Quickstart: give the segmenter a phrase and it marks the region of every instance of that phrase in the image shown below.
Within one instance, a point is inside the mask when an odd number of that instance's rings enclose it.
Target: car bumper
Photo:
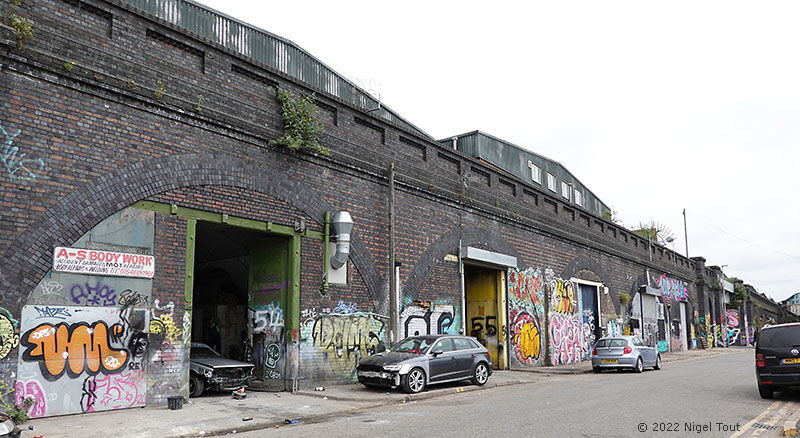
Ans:
[[[618,358],[609,359],[607,358],[592,358],[592,366],[602,368],[631,368],[635,367],[637,357],[620,357]],[[603,362],[605,361],[614,360],[617,362]]]
[[[358,382],[362,384],[390,387],[395,387],[400,386],[400,375],[395,372],[381,371],[383,372],[375,371],[358,371],[357,374]]]
[[[782,373],[778,374],[765,373],[763,374],[757,374],[757,381],[760,385],[770,387],[777,387],[800,386],[800,374],[786,374]]]
[[[212,390],[231,390],[239,388],[243,386],[247,386],[254,378],[253,376],[246,376],[248,377],[240,378],[214,377],[208,378],[206,382]]]

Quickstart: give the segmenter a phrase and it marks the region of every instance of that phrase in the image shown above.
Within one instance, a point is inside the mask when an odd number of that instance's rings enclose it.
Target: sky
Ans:
[[[740,278],[778,301],[800,291],[800,204],[795,202],[798,186],[795,169],[800,157],[800,25],[800,2],[696,1],[651,2],[633,1],[496,2],[410,1],[271,2],[248,0],[199,0],[203,4],[293,41],[342,75],[378,95],[387,107],[438,139],[478,129],[561,162],[613,210],[627,228],[654,221],[672,230],[674,250],[686,255],[682,210],[686,209],[689,256],[703,256],[709,265],[722,266],[726,275]]]

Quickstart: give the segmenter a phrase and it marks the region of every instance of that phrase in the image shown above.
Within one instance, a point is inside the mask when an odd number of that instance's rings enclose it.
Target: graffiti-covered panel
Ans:
[[[461,324],[455,320],[460,319],[459,314],[457,314],[453,305],[448,301],[441,300],[437,301],[412,301],[408,300],[403,304],[400,316],[400,338],[404,338],[410,336],[434,334],[458,334]]]
[[[21,401],[27,398],[34,400],[28,412],[33,417],[38,417],[98,411],[144,406],[146,398],[146,378],[144,364],[147,346],[148,310],[131,307],[118,308],[30,305],[22,307],[16,397]]]
[[[549,324],[552,364],[557,365],[575,363],[582,361],[583,346],[583,324],[582,317],[579,313],[579,305],[575,286],[572,282],[554,278],[552,282],[552,287],[550,307]]]
[[[301,361],[322,360],[317,372],[329,380],[350,381],[355,380],[355,367],[361,359],[386,349],[385,341],[388,329],[388,317],[362,310],[355,303],[340,301],[334,308],[312,308],[302,310],[301,339],[300,349]]]
[[[511,347],[510,362],[510,369],[544,365],[543,335],[543,320],[545,316],[544,305],[544,279],[541,272],[530,268],[523,270],[512,268],[508,271],[509,342]]]

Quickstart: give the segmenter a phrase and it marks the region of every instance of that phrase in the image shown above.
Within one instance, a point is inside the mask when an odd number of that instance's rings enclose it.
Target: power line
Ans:
[[[712,224],[705,220],[699,217],[692,214],[686,213],[687,215],[704,223],[728,235],[745,242],[763,249],[782,255],[800,260],[800,256],[790,254],[764,246],[741,237],[727,231],[717,226]]]

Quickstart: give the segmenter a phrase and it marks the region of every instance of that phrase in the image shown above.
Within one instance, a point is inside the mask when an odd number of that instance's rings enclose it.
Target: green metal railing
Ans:
[[[140,12],[165,21],[196,36],[226,48],[283,73],[308,85],[313,89],[333,95],[355,106],[427,138],[431,137],[387,108],[382,106],[379,101],[290,41],[237,20],[227,15],[190,0],[116,0],[121,4],[130,6]]]

